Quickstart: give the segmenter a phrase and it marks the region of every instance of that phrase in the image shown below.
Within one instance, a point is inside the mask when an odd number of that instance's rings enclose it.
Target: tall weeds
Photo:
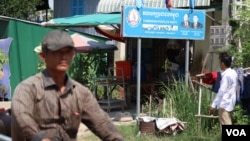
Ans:
[[[162,82],[160,82],[162,85],[159,90],[160,95],[164,95],[164,97],[166,100],[165,108],[166,112],[165,114],[162,114],[162,116],[167,117],[174,117],[184,122],[185,123],[186,131],[187,134],[195,136],[197,132],[206,134],[211,131],[215,131],[215,128],[218,132],[219,129],[216,129],[218,127],[218,123],[219,123],[217,119],[211,119],[203,118],[201,122],[200,128],[198,128],[202,131],[197,131],[198,122],[198,118],[194,115],[198,115],[199,99],[199,95],[198,91],[191,92],[189,88],[190,87],[187,87],[183,81],[173,81],[173,82],[166,84]],[[211,100],[214,94],[210,91],[205,89],[203,89],[201,95],[201,101],[200,114],[207,115],[208,115],[209,104],[210,105],[211,104]]]

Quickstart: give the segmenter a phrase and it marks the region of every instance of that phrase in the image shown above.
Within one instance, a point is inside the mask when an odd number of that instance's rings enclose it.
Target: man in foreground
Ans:
[[[69,77],[66,73],[70,66],[75,54],[74,44],[70,36],[65,32],[61,30],[53,30],[46,35],[42,42],[42,51],[40,54],[41,59],[46,63],[46,69],[39,73],[23,81],[16,87],[12,101],[12,141],[76,141],[78,129],[81,122],[83,123],[94,133],[101,139],[107,141],[122,141],[124,140],[122,135],[115,126],[105,111],[101,109],[96,99],[88,88],[87,88]]]

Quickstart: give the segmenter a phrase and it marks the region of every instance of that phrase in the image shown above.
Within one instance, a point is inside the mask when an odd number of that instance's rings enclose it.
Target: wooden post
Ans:
[[[173,117],[172,114],[172,101],[170,97],[170,117],[172,118]]]
[[[199,115],[198,119],[197,123],[198,121],[197,126],[197,136],[200,137],[201,135],[201,130],[200,132],[201,128],[201,117]]]
[[[152,95],[150,93],[149,106],[149,115],[152,116],[151,112],[152,102]]]
[[[163,98],[163,117],[165,117],[166,113],[165,115],[166,111],[165,108],[166,110],[166,98]]]

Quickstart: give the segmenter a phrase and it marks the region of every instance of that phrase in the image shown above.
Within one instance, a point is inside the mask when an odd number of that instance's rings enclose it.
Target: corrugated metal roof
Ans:
[[[130,5],[128,6],[135,5],[135,0],[100,0],[97,7],[97,12],[100,13],[108,13],[117,12],[121,12],[121,7],[123,6]],[[144,7],[162,8],[166,8],[165,0],[144,0]],[[172,7],[176,7],[174,8],[181,7],[189,7],[189,1],[191,0],[172,0]],[[196,0],[196,6],[210,6],[210,0]]]

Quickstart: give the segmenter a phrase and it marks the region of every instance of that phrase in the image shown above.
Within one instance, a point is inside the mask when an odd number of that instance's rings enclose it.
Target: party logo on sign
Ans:
[[[141,19],[140,16],[139,12],[135,9],[131,9],[133,10],[130,10],[128,14],[127,21],[131,26],[137,26],[139,23]]]

